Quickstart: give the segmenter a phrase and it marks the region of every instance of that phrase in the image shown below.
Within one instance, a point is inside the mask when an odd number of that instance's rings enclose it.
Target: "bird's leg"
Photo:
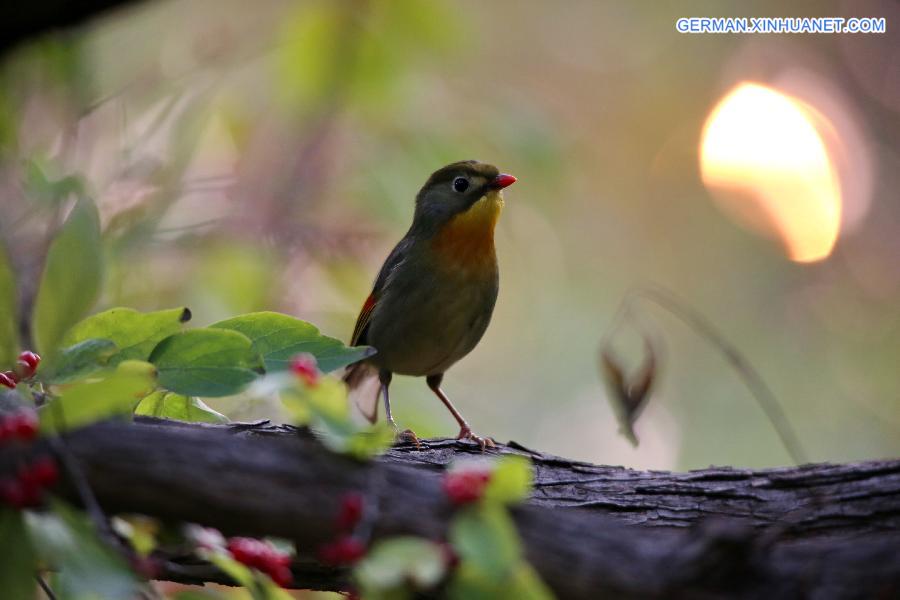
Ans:
[[[420,444],[416,435],[412,430],[408,429],[401,431],[392,416],[389,397],[389,387],[392,377],[392,373],[384,369],[379,371],[379,380],[381,384],[381,393],[383,398],[385,409],[386,419],[389,425],[393,428],[396,437],[398,441],[411,442],[419,446]]]
[[[379,380],[381,384],[381,393],[384,403],[387,422],[396,430],[397,426],[392,416],[389,397],[389,388],[392,378],[392,372],[385,370],[381,370],[379,373]],[[376,411],[377,409],[377,402],[376,404]]]
[[[471,440],[477,443],[481,447],[482,451],[487,447],[495,447],[494,441],[489,437],[482,437],[475,435],[466,421],[462,416],[455,408],[447,396],[440,388],[443,376],[442,372],[441,374],[427,376],[426,381],[430,389],[434,392],[447,408],[456,420],[459,425],[460,429],[457,439],[462,439]]]

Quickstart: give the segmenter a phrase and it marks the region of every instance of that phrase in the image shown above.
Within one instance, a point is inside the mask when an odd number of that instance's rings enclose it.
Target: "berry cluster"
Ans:
[[[42,456],[30,463],[21,467],[14,478],[0,481],[0,501],[14,508],[19,509],[32,508],[42,504],[44,489],[54,484],[59,479],[59,471],[55,460],[48,456]]]
[[[320,374],[317,365],[316,359],[312,354],[306,353],[302,353],[293,357],[290,363],[290,371],[308,386],[313,387],[318,384]]]
[[[161,565],[158,559],[150,556],[140,556],[135,554],[128,557],[129,562],[133,570],[139,575],[148,580],[157,579],[160,575]]]
[[[445,493],[453,504],[459,506],[474,503],[481,499],[487,486],[490,481],[491,475],[490,469],[482,467],[459,469],[450,471],[445,474],[442,484]]]
[[[41,359],[39,355],[30,351],[25,351],[19,354],[15,370],[11,370],[0,372],[0,385],[14,389],[19,381],[30,379],[35,373],[39,364]]]
[[[365,501],[363,495],[351,491],[342,497],[338,513],[335,520],[335,525],[339,535],[335,539],[320,546],[318,550],[318,557],[322,563],[331,566],[350,565],[356,563],[366,555],[366,545],[351,534],[362,519]]]
[[[359,540],[349,535],[342,535],[335,539],[320,546],[318,550],[318,558],[324,564],[330,566],[335,566],[350,565],[354,564],[364,557],[366,553],[366,546]]]
[[[42,503],[44,489],[54,484],[59,477],[59,471],[55,460],[48,456],[41,456],[26,464],[22,464],[12,478],[0,480],[0,501],[15,508],[22,509],[38,506]],[[35,411],[27,409],[0,415],[0,444],[15,442],[31,442],[38,436],[38,420]]]
[[[268,542],[254,538],[240,537],[228,538],[226,547],[228,551],[236,561],[266,574],[278,585],[284,587],[289,586],[293,579],[290,567],[291,558],[288,554],[280,552]]]
[[[38,420],[36,414],[33,410],[22,410],[0,416],[0,443],[16,440],[27,442],[34,440],[38,432]]]

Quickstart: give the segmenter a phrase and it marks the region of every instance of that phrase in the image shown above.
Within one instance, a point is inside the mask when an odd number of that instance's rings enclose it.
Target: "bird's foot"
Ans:
[[[470,440],[478,444],[482,452],[488,447],[495,448],[496,446],[491,437],[481,437],[473,433],[470,427],[463,425],[456,439],[459,440]]]
[[[417,448],[421,448],[421,443],[417,436],[412,430],[408,429],[401,431],[397,428],[395,428],[395,440],[399,443],[410,443],[415,444]]]

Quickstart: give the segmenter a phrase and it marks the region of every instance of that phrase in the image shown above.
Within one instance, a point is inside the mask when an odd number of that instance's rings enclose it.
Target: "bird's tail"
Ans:
[[[365,362],[357,362],[347,368],[342,378],[348,387],[351,406],[355,406],[363,417],[372,424],[377,420],[378,400],[380,389],[377,368]]]

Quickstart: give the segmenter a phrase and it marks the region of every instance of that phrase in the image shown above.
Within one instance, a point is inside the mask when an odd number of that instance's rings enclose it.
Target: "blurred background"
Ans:
[[[900,455],[900,37],[900,6],[890,2],[691,2],[679,3],[360,0],[322,1],[155,0],[130,4],[78,28],[27,42],[5,56],[0,74],[0,231],[26,284],[35,282],[48,232],[60,220],[59,181],[92,195],[100,206],[109,261],[101,305],[152,309],[189,305],[199,325],[251,310],[278,310],[301,317],[346,342],[380,264],[411,222],[414,194],[433,170],[454,160],[477,158],[516,175],[497,233],[502,288],[492,324],[478,349],[448,373],[445,388],[476,431],[566,457],[637,467],[686,469],[715,464],[762,466],[790,463],[765,416],[720,352],[679,321],[650,304],[634,305],[641,322],[663,342],[661,371],[654,396],[636,428],[642,444],[634,449],[620,434],[597,370],[598,347],[628,289],[651,282],[669,288],[718,327],[769,383],[812,460],[842,461]],[[676,32],[676,19],[693,16],[885,16],[888,30],[883,34],[687,35]],[[393,395],[396,419],[423,435],[451,435],[456,425],[421,381],[397,377]],[[208,402],[235,419],[281,418],[277,405],[228,399]],[[641,347],[637,333],[625,326],[612,340],[624,363],[637,368]]]

